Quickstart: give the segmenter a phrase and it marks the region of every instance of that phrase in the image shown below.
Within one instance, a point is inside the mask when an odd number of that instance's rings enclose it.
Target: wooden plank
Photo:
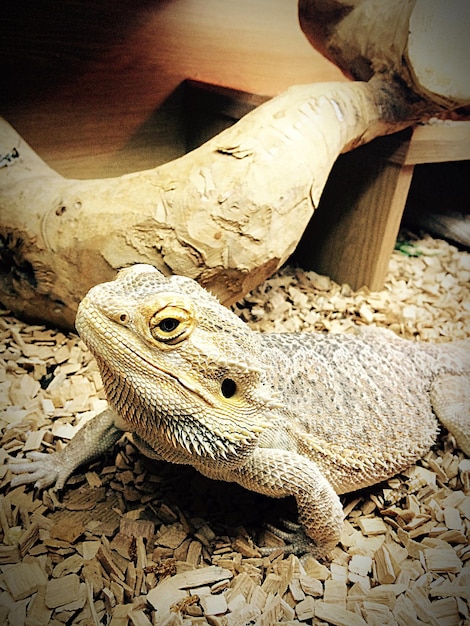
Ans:
[[[80,580],[78,574],[69,574],[58,579],[53,578],[48,581],[47,584],[45,599],[45,603],[48,608],[52,609],[65,606],[78,600],[80,595]]]
[[[347,283],[355,290],[365,285],[372,290],[380,290],[383,286],[390,257],[395,244],[413,172],[414,165],[404,165],[412,131],[408,129],[388,137],[382,137],[349,153],[340,156],[333,168],[322,195],[321,201],[308,226],[295,254],[295,259],[306,269],[312,269],[321,274],[326,274],[339,283]]]
[[[424,125],[420,125],[415,128],[405,161],[403,162],[407,165],[454,161],[470,160],[470,122],[446,122]]]

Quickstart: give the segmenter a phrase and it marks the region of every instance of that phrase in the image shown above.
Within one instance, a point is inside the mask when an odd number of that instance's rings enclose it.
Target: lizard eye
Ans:
[[[153,313],[149,320],[149,329],[152,336],[155,340],[167,345],[174,345],[180,343],[189,336],[194,328],[195,323],[193,315],[189,311],[184,308],[170,304]]]
[[[221,391],[223,396],[228,399],[233,397],[235,394],[237,390],[237,386],[234,380],[227,378],[225,378],[222,382],[221,387]]]
[[[162,332],[166,333],[170,333],[176,330],[180,323],[179,319],[173,318],[164,318],[158,325]]]

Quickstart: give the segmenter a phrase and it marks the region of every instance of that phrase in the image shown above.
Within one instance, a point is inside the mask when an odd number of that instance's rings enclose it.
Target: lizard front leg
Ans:
[[[280,449],[264,448],[257,448],[243,466],[230,470],[210,470],[199,468],[201,472],[208,476],[221,480],[236,482],[247,489],[275,498],[294,496],[297,503],[299,520],[306,534],[299,533],[291,545],[291,550],[297,553],[309,551],[316,556],[323,556],[338,544],[343,526],[344,518],[342,506],[338,496],[331,485],[314,462],[296,453]]]
[[[9,469],[16,475],[11,482],[12,487],[25,484],[33,483],[36,488],[43,489],[53,484],[54,491],[62,489],[67,479],[77,467],[100,456],[119,440],[123,433],[123,429],[119,427],[119,419],[112,409],[107,409],[86,423],[76,434],[67,446],[62,450],[52,454],[33,452],[27,455],[29,461],[23,460],[19,462],[12,460],[9,465]]]

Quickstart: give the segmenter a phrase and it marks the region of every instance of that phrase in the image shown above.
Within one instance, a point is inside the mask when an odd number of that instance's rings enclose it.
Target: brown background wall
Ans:
[[[151,167],[178,154],[181,148],[175,144],[174,123],[171,112],[178,97],[170,97],[183,80],[190,78],[272,97],[292,84],[345,79],[339,71],[310,46],[300,29],[297,16],[297,0],[133,0],[96,2],[89,0],[38,0],[31,2],[4,0],[0,38],[0,69],[4,87],[0,96],[0,112],[50,165],[67,177],[93,177],[113,175]],[[163,116],[157,111],[169,97]]]

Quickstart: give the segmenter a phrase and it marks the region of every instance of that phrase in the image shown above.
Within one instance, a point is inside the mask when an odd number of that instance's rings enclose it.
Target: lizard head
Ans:
[[[167,457],[173,452],[209,459],[239,462],[251,451],[264,429],[270,426],[269,415],[274,406],[270,381],[268,357],[261,348],[257,334],[209,293],[193,280],[180,276],[167,277],[150,265],[135,265],[119,272],[115,280],[95,286],[80,303],[76,320],[76,328],[98,362],[109,401],[129,429],[134,431],[161,455],[164,448]]]

